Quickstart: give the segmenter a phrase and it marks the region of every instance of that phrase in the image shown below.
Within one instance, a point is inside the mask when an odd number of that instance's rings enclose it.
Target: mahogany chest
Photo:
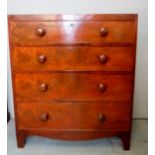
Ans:
[[[131,14],[99,14],[91,15],[9,15],[9,34],[11,62],[15,113],[16,123],[16,131],[18,147],[24,147],[27,136],[35,135],[68,140],[85,140],[106,137],[117,136],[121,138],[125,150],[129,149],[131,129],[133,95],[136,47],[137,21],[137,15]]]

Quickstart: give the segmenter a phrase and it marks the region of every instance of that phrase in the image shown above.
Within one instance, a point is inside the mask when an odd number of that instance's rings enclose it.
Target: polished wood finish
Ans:
[[[104,37],[108,34],[108,29],[106,27],[103,27],[102,29],[101,27],[100,34],[103,38]]]
[[[26,21],[57,21],[123,21],[135,21],[137,17],[137,15],[133,14],[91,14],[84,15],[72,14],[57,14],[51,15],[47,14],[45,15],[13,15],[9,16],[10,20],[13,21],[17,21],[21,22]]]
[[[45,55],[39,55],[37,59],[40,64],[41,64],[45,63],[47,59]]]
[[[98,115],[98,120],[101,124],[102,123],[106,121],[106,116],[104,114],[100,113]]]
[[[76,71],[128,71],[132,71],[134,67],[134,56],[135,52],[133,47],[108,47],[80,46],[67,46],[57,47],[53,46],[55,47],[13,47],[13,64],[14,70],[19,71],[32,71],[36,70],[39,71],[59,71],[69,70]]]
[[[45,29],[39,28],[35,30],[37,31],[36,32],[37,36],[41,37],[45,35],[46,32]]]
[[[106,55],[102,54],[99,56],[99,61],[102,63],[106,63],[108,58],[107,57]]]
[[[48,121],[49,115],[49,114],[45,112],[41,114],[40,117],[40,121]],[[27,116],[26,115],[26,117],[27,117]]]
[[[132,76],[127,74],[128,75],[109,75],[111,74],[106,75],[94,73],[91,74],[87,73],[73,73],[75,74],[69,73],[46,73],[46,75],[41,73],[36,73],[26,74],[22,73],[24,74],[16,74],[15,77],[15,85],[16,99],[17,101],[26,100],[42,101],[47,100],[47,101],[52,100],[62,100],[67,101],[65,100],[80,101],[90,101],[88,100],[95,101],[131,101],[132,93],[131,95],[132,90],[132,86],[131,84],[132,80]]]
[[[27,136],[35,135],[67,140],[84,140],[115,136],[120,137],[123,143],[124,150],[129,150],[130,146],[130,141],[132,117],[133,91],[135,64],[135,60],[137,25],[137,15],[131,14],[118,14],[114,15],[106,14],[100,14],[96,15],[13,15],[9,16],[9,34],[10,50],[12,73],[14,101],[16,124],[17,145],[21,148],[24,147]]]
[[[30,129],[51,129],[55,130],[59,129],[64,130],[70,130],[74,129],[83,130],[81,129],[88,130],[102,130],[100,129],[108,130],[112,130],[116,129],[122,131],[126,131],[129,127],[129,116],[128,114],[125,118],[124,116],[128,113],[129,113],[130,109],[129,103],[125,103],[121,104],[113,102],[105,103],[80,103],[62,102],[56,103],[58,102],[36,102],[38,103],[30,102],[20,102],[18,105],[17,113],[18,119],[19,125],[18,123],[18,128],[23,129],[27,128]]]
[[[133,21],[120,22],[118,21],[86,21],[69,21],[47,22],[16,22],[12,21],[11,24],[10,29],[12,37],[12,44],[15,45],[19,45],[23,46],[28,45],[34,46],[41,45],[51,45],[57,43],[64,44],[65,42],[70,43],[88,43],[109,42],[121,42],[125,43],[126,42],[130,42],[130,43],[134,41],[134,28]],[[102,28],[104,24],[106,28]]]

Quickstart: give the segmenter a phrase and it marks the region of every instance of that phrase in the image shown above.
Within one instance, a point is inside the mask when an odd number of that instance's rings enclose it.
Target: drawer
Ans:
[[[22,70],[28,71],[39,70],[37,71],[50,70],[55,71],[59,70],[60,71],[64,70],[85,71],[90,71],[88,70],[95,71],[130,71],[133,69],[134,65],[134,56],[135,54],[132,47],[94,47],[88,46],[84,47],[80,46],[62,46],[64,47],[58,46],[60,47],[14,47],[13,50],[13,64],[15,71],[24,71]]]
[[[47,45],[60,43],[64,44],[65,43],[69,44],[70,43],[76,43],[74,44],[83,43],[93,43],[120,42],[118,43],[134,42],[135,40],[135,26],[134,21],[80,21],[52,21],[44,22],[40,21],[34,22],[30,21],[24,22],[17,22],[13,21],[11,22],[10,23],[10,29],[12,40],[13,45]]]
[[[64,73],[62,72],[60,73],[32,73],[28,74],[24,73],[20,74],[15,74],[15,86],[16,98],[18,101],[25,100],[45,101],[46,100],[59,100],[68,101],[68,100],[72,101],[76,100],[77,101],[98,101],[102,100],[109,101],[127,101],[132,99],[132,76],[127,74],[121,75],[111,74],[89,73],[76,73],[68,72]]]
[[[23,128],[30,129],[37,129],[42,130],[44,129],[49,130],[47,129],[54,130],[64,130],[79,129],[98,130],[102,129],[107,130],[119,129],[120,131],[124,130],[128,130],[129,126],[130,114],[130,108],[129,104],[125,103],[124,104],[114,103],[89,103],[91,104],[83,103],[78,103],[64,102],[60,103],[54,102],[49,103],[39,102],[36,103],[32,102],[20,102],[22,103],[18,103],[17,107],[18,125],[18,129],[25,129]]]

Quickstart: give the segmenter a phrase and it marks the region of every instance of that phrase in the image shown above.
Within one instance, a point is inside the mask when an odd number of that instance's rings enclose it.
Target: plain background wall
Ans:
[[[148,56],[148,43],[147,28],[148,30],[147,0],[91,0],[31,0],[27,1],[17,0],[8,0],[8,14],[50,14],[54,13],[61,14],[78,14],[111,13],[137,13],[139,18],[138,25],[138,29],[137,50],[136,67],[135,82],[134,101],[134,105],[133,118],[147,118],[147,108],[148,98],[147,91],[148,93],[147,84],[147,78],[148,68],[147,64]],[[9,51],[8,53],[8,103],[10,112],[12,116],[14,116],[13,109],[12,89],[10,67]]]

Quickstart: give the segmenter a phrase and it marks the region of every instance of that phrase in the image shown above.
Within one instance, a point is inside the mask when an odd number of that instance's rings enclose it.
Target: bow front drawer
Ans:
[[[43,101],[47,100],[62,100],[91,101],[100,101],[104,100],[111,101],[127,101],[131,100],[132,94],[132,84],[131,86],[132,76],[130,75],[118,75],[108,74],[108,75],[96,73],[89,74],[89,73],[49,73],[44,74],[38,73],[35,73],[31,74],[16,74],[15,77],[16,99],[20,101],[21,100],[39,100]]]
[[[30,21],[26,22],[11,22],[10,28],[11,32],[12,40],[13,45],[48,45],[61,43],[63,44],[68,43],[66,44],[72,43],[76,44],[81,43],[113,43],[111,42],[118,43],[126,43],[130,42],[130,43],[134,42],[135,38],[135,34],[134,21],[62,21],[40,22],[42,21],[35,22]]]
[[[54,102],[48,103],[44,103],[36,102],[38,103],[30,102],[23,102],[25,103],[20,103],[19,102],[17,111],[18,121],[18,128],[21,129],[33,129],[44,130],[42,129],[48,130],[46,129],[55,130],[65,130],[70,129],[68,130],[75,129],[80,130],[84,129],[91,130],[100,130],[105,129],[103,130],[110,129],[108,130],[118,129],[122,131],[128,130],[130,120],[129,117],[130,107],[128,103],[118,104],[120,103],[89,103],[91,104],[83,103],[69,103],[71,102],[59,103]]]

